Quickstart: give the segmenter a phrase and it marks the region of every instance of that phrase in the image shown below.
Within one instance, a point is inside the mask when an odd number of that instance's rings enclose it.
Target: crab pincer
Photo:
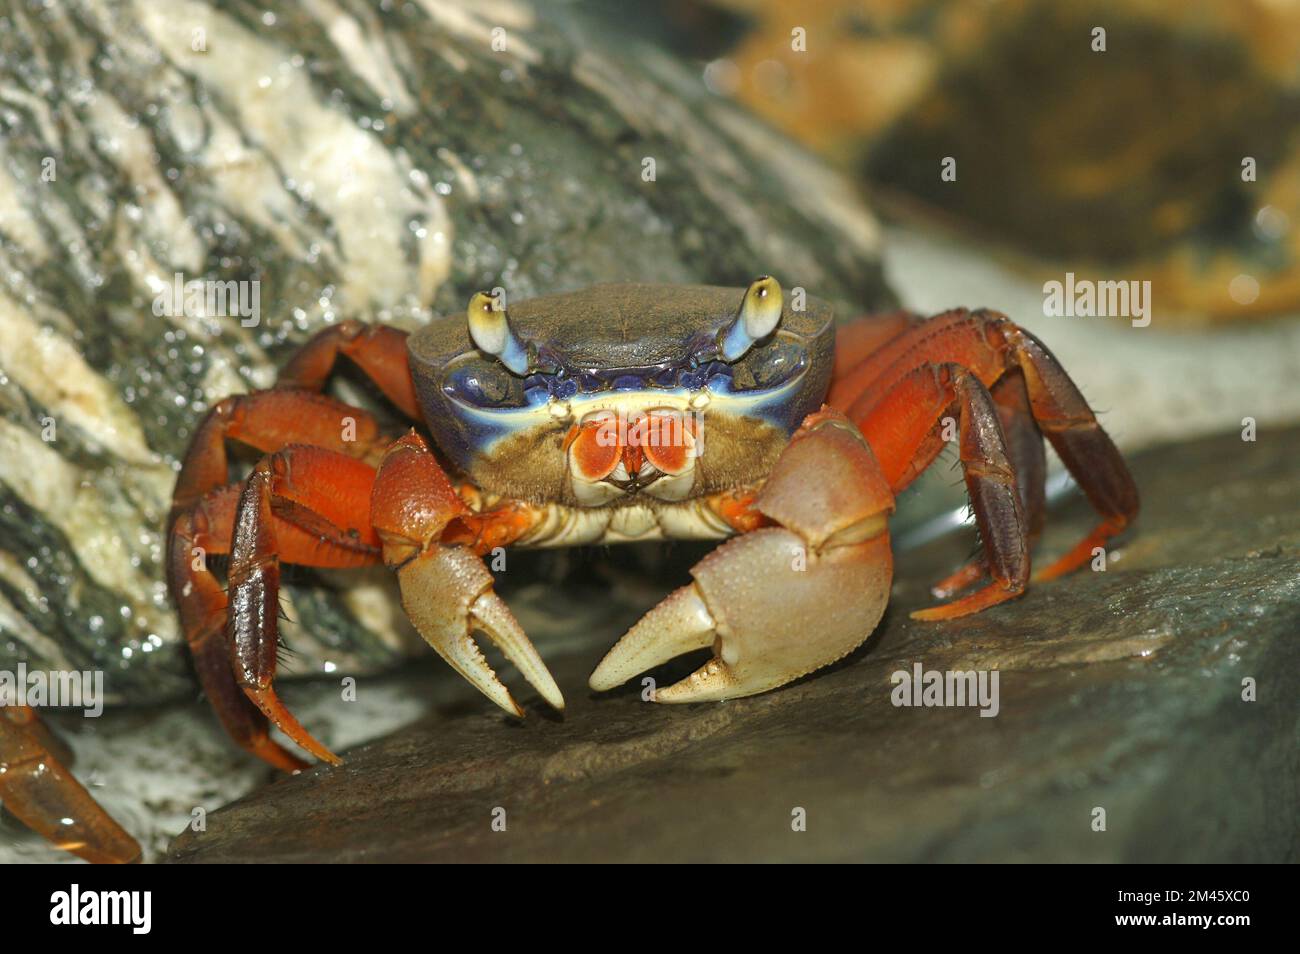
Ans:
[[[421,635],[450,666],[504,710],[519,717],[525,714],[492,670],[471,635],[475,629],[484,632],[546,702],[559,711],[565,707],[563,697],[547,667],[505,603],[493,590],[493,578],[478,554],[463,545],[444,545],[441,538],[452,521],[474,521],[473,516],[420,436],[413,431],[388,448],[374,484],[370,519],[383,544],[384,561],[397,572],[404,610]]]
[[[563,698],[532,644],[492,588],[493,579],[474,547],[489,548],[518,534],[525,515],[511,510],[475,514],[462,500],[421,437],[413,431],[388,446],[377,469],[362,460],[318,447],[292,444],[261,459],[245,484],[236,507],[204,511],[220,525],[212,541],[230,537],[229,607],[212,600],[209,616],[225,615],[229,657],[235,685],[262,716],[317,759],[336,765],[341,759],[315,738],[280,700],[274,684],[280,644],[278,626],[281,559],[305,565],[356,566],[382,561],[397,573],[404,607],[420,634],[454,669],[505,710],[516,716],[524,713],[489,667],[470,635],[474,629],[484,631],[551,706],[563,708]],[[279,748],[266,749],[255,732],[236,737],[277,767],[300,768]]]
[[[887,521],[895,500],[866,441],[841,413],[825,408],[809,416],[782,453],[752,505],[767,524],[724,543],[692,568],[693,582],[674,592],[638,622],[607,654],[588,680],[592,690],[605,691],[679,654],[713,645],[715,657],[687,678],[653,694],[656,702],[675,703],[720,700],[757,694],[782,685],[844,657],[862,643],[875,628],[888,601],[893,573]]]

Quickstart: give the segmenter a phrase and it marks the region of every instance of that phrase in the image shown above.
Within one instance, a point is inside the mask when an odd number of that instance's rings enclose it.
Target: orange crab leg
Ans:
[[[961,366],[924,364],[897,382],[871,412],[856,423],[877,455],[885,480],[896,493],[929,465],[943,448],[944,417],[957,412],[959,454],[969,495],[980,531],[992,580],[985,587],[961,599],[912,614],[917,619],[946,619],[973,613],[1022,594],[1029,579],[1028,537],[1020,498],[995,404],[987,389],[974,374]]]
[[[278,634],[280,559],[286,556],[278,530],[286,521],[327,541],[335,553],[349,553],[344,565],[379,562],[379,541],[371,527],[368,502],[376,471],[364,462],[320,447],[293,445],[261,459],[244,485],[235,514],[228,580],[227,635],[235,679],[246,696],[290,738],[319,759],[338,765],[340,759],[314,738],[280,702],[273,685],[279,645]]]
[[[1006,370],[1007,362],[1002,352],[1005,348],[989,327],[997,323],[990,313],[956,309],[933,317],[914,325],[888,340],[874,352],[852,366],[850,370],[834,378],[828,403],[842,410],[852,419],[878,401],[903,376],[924,363],[961,365],[974,373],[989,387]]]
[[[863,316],[836,328],[835,341],[835,357],[831,389],[826,403],[836,407],[848,406],[839,399],[853,389],[852,370],[883,348],[885,344],[924,321],[923,317],[905,309],[893,312]]]
[[[348,320],[320,331],[305,343],[281,371],[277,382],[278,386],[319,391],[324,387],[340,356],[345,356],[358,366],[398,409],[413,420],[420,420],[422,415],[409,370],[406,332],[385,325],[369,325],[356,321]]]
[[[206,564],[209,555],[228,554],[242,485],[232,484],[210,492],[197,504],[174,521],[169,548],[168,577],[201,686],[219,719],[236,744],[284,771],[294,771],[307,766],[269,737],[267,719],[242,691],[232,671],[226,632],[228,594]],[[319,527],[309,530],[277,515],[273,521],[285,560],[308,566],[347,567],[376,562],[376,549],[347,535],[322,536]]]
[[[1015,368],[1003,376],[991,389],[1003,429],[1021,497],[1021,501],[1031,545],[1041,534],[1046,520],[1046,459],[1042,433],[1033,416],[1022,370]]]
[[[213,492],[199,505],[174,519],[169,539],[168,580],[198,679],[207,699],[229,736],[241,747],[279,769],[292,772],[308,766],[269,737],[267,719],[241,692],[231,670],[224,632],[227,613],[227,593],[207,567],[205,552],[224,552],[219,540],[229,541],[229,534],[219,538],[210,533],[209,508],[228,512],[224,519],[233,522],[233,504],[239,492],[239,484]]]
[[[536,524],[537,515],[532,508],[518,501],[506,501],[488,512],[473,512],[430,451],[423,438],[412,430],[393,443],[386,453],[370,497],[371,515],[375,533],[384,549],[384,560],[391,566],[399,566],[430,546],[464,546],[479,556],[515,542]]]
[[[327,448],[349,456],[362,457],[375,453],[382,443],[378,423],[365,411],[323,395],[304,390],[272,389],[226,398],[212,408],[196,432],[182,465],[173,496],[173,515],[191,505],[209,491],[225,485],[229,479],[225,440],[232,439],[271,454],[290,443],[302,443]]]
[[[511,502],[485,514],[471,512],[420,437],[412,432],[389,447],[379,471],[362,461],[317,447],[293,445],[261,459],[245,483],[234,514],[228,588],[227,638],[235,682],[253,704],[300,746],[322,760],[338,765],[338,757],[313,737],[280,701],[274,688],[278,643],[278,597],[281,561],[332,553],[331,565],[350,565],[361,556],[370,564],[382,560],[397,571],[405,608],[423,637],[466,678],[513,713],[521,712],[482,659],[469,636],[470,623],[487,632],[533,685],[549,700],[562,705],[561,697],[540,659],[502,602],[491,591],[492,578],[473,551],[511,543],[535,523],[525,506]],[[316,535],[319,547],[310,553],[294,550],[293,528]]]
[[[1052,579],[1074,570],[1092,558],[1092,551],[1123,530],[1137,516],[1139,501],[1136,485],[1120,453],[1098,422],[1077,387],[1045,346],[1026,330],[1012,326],[1005,330],[1006,340],[1024,374],[1026,389],[1035,420],[1076,482],[1103,519],[1082,541],[1037,576],[1041,579]]]
[[[92,797],[68,770],[58,752],[63,749],[43,726],[34,710],[26,706],[0,705],[0,800],[8,810],[25,824],[54,844],[93,863],[128,863],[138,861],[141,855],[140,846]]]
[[[1016,368],[1004,375],[991,390],[1006,440],[1007,450],[1020,494],[1022,511],[1025,516],[1028,546],[1031,552],[1043,529],[1046,513],[1046,461],[1042,434],[1034,420],[1029,405],[1023,374]],[[988,559],[981,555],[931,588],[934,595],[943,600],[981,579],[987,573]]]
[[[224,589],[207,569],[204,554],[228,553],[239,485],[227,486],[229,464],[225,441],[230,438],[271,453],[296,440],[307,439],[353,456],[370,456],[381,441],[377,424],[368,413],[319,394],[285,389],[256,392],[226,399],[214,406],[196,432],[177,479],[168,538],[167,566],[169,589],[178,606],[182,627],[203,689],[226,730],[239,745],[286,772],[306,766],[270,738],[266,719],[241,691],[230,670],[225,634],[227,599]],[[282,527],[288,560],[316,566],[356,566],[356,548],[330,548],[311,527]]]
[[[930,429],[915,420],[917,410],[897,401],[890,402],[889,395],[915,369],[924,364],[952,363],[968,370],[990,389],[1009,373],[1018,372],[1022,376],[1025,398],[1036,428],[1047,437],[1103,521],[1063,557],[1038,576],[1047,579],[1062,575],[1087,561],[1093,550],[1132,522],[1138,510],[1137,489],[1118,450],[1103,431],[1081,394],[1052,354],[1035,337],[996,312],[957,310],[939,315],[902,333],[856,365],[833,384],[834,401],[855,423],[876,415],[878,407],[891,402],[893,417],[874,424],[883,443],[878,449],[887,472],[892,468],[902,481],[894,487],[901,489],[931,462],[942,446]],[[1010,384],[1002,402],[1017,421],[1012,447],[1023,448],[1033,434],[1012,406],[1025,406]],[[973,572],[966,568],[943,583],[957,585],[970,580]],[[1012,456],[1032,467],[1030,452],[1017,448]],[[1031,493],[1022,490],[1022,501],[1038,493],[1036,483]],[[1034,503],[1028,519],[1036,520]]]
[[[227,594],[193,551],[197,546],[207,553],[228,553],[239,491],[237,486],[225,488],[229,475],[225,441],[230,438],[271,454],[292,443],[310,444],[356,458],[376,457],[384,443],[374,418],[362,410],[319,394],[341,354],[356,363],[404,414],[420,416],[406,358],[406,332],[348,321],[324,330],[309,340],[286,366],[275,389],[229,398],[214,406],[196,432],[177,480],[170,523],[167,564],[170,590],[179,607],[182,624],[203,688],[230,735],[243,747],[279,768],[292,771],[306,765],[269,738],[266,718],[240,689],[231,672],[224,630],[228,607]],[[318,521],[303,502],[287,497],[278,500],[270,528],[283,560],[315,566],[351,566],[374,561],[373,538],[360,548],[355,538],[331,539],[328,520]],[[356,529],[362,537],[370,531],[367,524]]]

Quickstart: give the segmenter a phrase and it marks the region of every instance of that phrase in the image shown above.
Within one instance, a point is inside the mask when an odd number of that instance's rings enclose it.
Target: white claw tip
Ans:
[[[714,640],[715,623],[693,583],[677,590],[644,616],[606,655],[589,678],[590,689],[599,692],[607,691],[625,683],[634,676],[682,654],[709,646]]]

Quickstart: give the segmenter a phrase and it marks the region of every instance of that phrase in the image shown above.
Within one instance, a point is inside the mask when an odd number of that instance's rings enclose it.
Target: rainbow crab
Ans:
[[[674,538],[727,539],[690,570],[694,581],[669,595],[617,642],[589,677],[592,690],[607,690],[677,655],[712,645],[715,657],[696,672],[653,696],[661,704],[728,699],[771,690],[844,657],[872,633],[888,601],[893,573],[888,524],[896,495],[935,461],[952,421],[983,555],[934,587],[948,601],[912,615],[938,621],[976,612],[1022,594],[1030,578],[1030,549],[1044,521],[1044,434],[1101,516],[1096,528],[1038,576],[1052,579],[1077,567],[1136,516],[1139,497],[1125,463],[1067,374],[1039,340],[996,312],[958,309],[924,320],[905,312],[866,318],[836,329],[829,306],[813,298],[790,309],[776,280],[763,276],[746,289],[621,284],[532,299],[509,310],[483,292],[472,297],[466,319],[442,317],[414,334],[348,320],[318,333],[290,360],[273,389],[227,398],[215,405],[197,431],[177,481],[169,533],[168,580],[205,693],[234,741],[274,766],[292,771],[306,764],[268,735],[271,722],[318,760],[340,761],[302,726],[275,694],[280,563],[339,568],[385,563],[397,574],[404,609],[422,636],[452,667],[504,710],[524,714],[471,638],[484,632],[548,704],[563,708],[561,691],[494,586],[481,557],[501,546],[544,547]],[[416,427],[399,436],[384,434],[373,415],[321,393],[340,357],[353,362]],[[227,441],[247,444],[264,454],[245,481],[229,482]],[[224,586],[206,563],[218,553],[230,557]]]

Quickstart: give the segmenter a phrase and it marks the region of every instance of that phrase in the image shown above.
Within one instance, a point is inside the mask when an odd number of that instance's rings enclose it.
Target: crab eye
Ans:
[[[763,276],[751,283],[744,296],[735,318],[722,334],[720,344],[722,354],[725,361],[734,362],[744,356],[756,342],[770,335],[775,329],[780,320],[783,308],[783,295],[779,283],[771,276]]]
[[[485,292],[479,291],[472,296],[467,309],[467,317],[470,336],[480,350],[499,359],[503,365],[516,375],[524,375],[529,369],[529,357],[527,349],[511,327],[506,309],[494,298]]]

